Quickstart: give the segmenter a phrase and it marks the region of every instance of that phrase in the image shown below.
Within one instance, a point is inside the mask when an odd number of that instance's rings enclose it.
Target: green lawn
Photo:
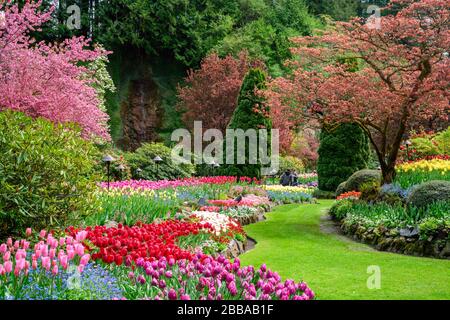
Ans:
[[[287,205],[278,207],[272,212],[268,214],[266,221],[244,227],[246,232],[258,242],[255,248],[240,257],[243,264],[259,265],[265,262],[270,269],[278,272],[284,278],[292,278],[298,281],[302,279],[308,283],[319,299],[450,299],[450,261],[401,255],[377,251],[366,245],[351,241],[345,237],[324,230],[320,227],[327,210],[332,204],[332,200],[319,200],[320,204],[302,205]],[[381,289],[367,289],[367,279],[371,274],[367,274],[367,268],[374,265],[381,268]]]

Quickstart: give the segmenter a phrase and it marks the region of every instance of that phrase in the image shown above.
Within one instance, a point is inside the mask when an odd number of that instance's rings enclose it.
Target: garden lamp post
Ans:
[[[214,162],[213,165],[213,174],[215,177],[216,173],[216,171],[215,173],[216,169],[218,169],[220,166],[220,164]]]
[[[139,179],[141,178],[142,169],[141,168],[137,168],[136,170],[136,174]]]
[[[126,168],[122,165],[124,164],[120,164],[117,168],[119,170],[120,174],[120,178],[122,181],[123,177],[123,173],[125,169]]]
[[[159,164],[164,160],[160,157],[158,156],[155,156],[153,160],[155,162],[156,166],[157,173],[159,170]]]
[[[107,168],[107,186],[109,192],[110,186],[110,166],[113,161],[115,161],[115,159],[110,155],[105,155],[102,160],[106,164]]]
[[[405,141],[406,149],[407,153],[407,157],[408,161],[410,160],[409,151],[409,146],[413,144],[412,143],[409,139]]]

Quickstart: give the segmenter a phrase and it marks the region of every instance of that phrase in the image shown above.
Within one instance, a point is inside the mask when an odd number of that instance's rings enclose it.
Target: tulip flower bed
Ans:
[[[239,299],[254,300],[309,300],[314,299],[315,295],[305,282],[296,283],[292,280],[287,280],[283,282],[278,274],[269,270],[263,264],[258,271],[252,266],[241,267],[238,257],[232,262],[222,256],[215,258],[198,252],[189,260],[177,260],[164,257],[153,261],[147,261],[141,258],[136,261],[136,267],[133,271],[118,268],[115,270],[118,277],[129,279],[129,283],[124,286],[124,296],[129,299],[184,300],[235,300]]]
[[[270,205],[270,201],[266,196],[246,195],[247,196],[243,196],[241,200],[239,201],[233,199],[221,200],[209,200],[208,203],[214,206],[219,207],[241,207],[239,206],[252,207],[268,206]]]
[[[163,257],[178,259],[190,259],[192,255],[191,252],[184,250],[177,246],[176,241],[178,237],[186,236],[191,234],[195,235],[199,233],[212,233],[215,231],[212,226],[207,223],[180,221],[176,220],[168,220],[161,223],[145,224],[139,223],[132,227],[120,225],[117,227],[108,228],[104,226],[86,227],[87,237],[87,246],[92,255],[92,259],[96,260],[100,260],[108,264],[114,263],[121,266],[124,262],[127,266],[139,258],[143,258],[150,261]],[[80,230],[73,228],[68,229],[69,234],[77,234]]]
[[[441,158],[434,158],[402,163],[396,166],[397,176],[396,174],[395,183],[399,185],[403,188],[408,188],[426,181],[437,180],[445,180],[450,181],[450,160],[443,157]]]
[[[345,193],[344,193],[336,197],[338,198],[335,199],[339,200],[348,199],[352,199],[356,200],[360,198],[361,194],[361,192],[354,191],[350,191]]]
[[[157,181],[139,180],[133,180],[113,182],[110,183],[110,189],[126,189],[153,190],[169,188],[188,187],[192,186],[207,185],[221,185],[228,184],[245,183],[243,184],[252,183],[259,183],[258,179],[253,179],[246,177],[241,177],[237,182],[237,178],[233,176],[214,176],[210,177],[200,177],[188,178],[176,180],[161,180]],[[104,182],[100,184],[102,188],[107,188],[107,183]]]
[[[86,221],[86,225],[104,225],[109,221],[113,221],[131,226],[139,222],[150,223],[157,219],[168,219],[173,217],[181,208],[181,201],[177,196],[177,192],[169,189],[157,190],[114,189],[110,191],[104,191],[100,193],[100,197],[102,205],[102,209],[98,213],[88,217]]]
[[[35,291],[38,289],[42,292],[49,294],[49,298],[54,298],[54,294],[60,295],[68,294],[71,288],[67,286],[67,280],[69,276],[82,273],[92,256],[85,252],[85,248],[82,243],[87,236],[86,232],[77,233],[75,237],[69,236],[64,236],[59,238],[54,238],[52,234],[47,235],[45,231],[41,231],[37,237],[34,246],[32,246],[32,236],[31,229],[27,229],[27,235],[29,239],[22,239],[14,242],[10,237],[6,243],[0,244],[0,299],[15,299],[38,298],[46,298]],[[71,289],[77,289],[77,287]]]
[[[269,198],[272,202],[280,204],[299,203],[303,203],[307,202],[309,203],[313,201],[313,193],[317,188],[313,186],[304,185],[300,186],[290,186],[272,185],[268,185],[264,187],[267,191],[267,193]]]

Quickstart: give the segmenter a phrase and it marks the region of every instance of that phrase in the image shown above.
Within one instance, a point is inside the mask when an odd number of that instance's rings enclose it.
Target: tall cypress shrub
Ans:
[[[264,72],[259,69],[251,69],[247,74],[243,82],[238,98],[238,104],[228,125],[228,129],[241,129],[245,131],[249,129],[268,129],[268,149],[270,152],[270,132],[272,125],[269,115],[269,108],[265,103],[264,98],[258,95],[256,91],[266,88],[266,76]],[[233,175],[240,177],[244,176],[260,178],[262,166],[260,162],[259,151],[258,154],[258,164],[249,164],[249,141],[246,137],[245,146],[245,164],[237,164],[237,138],[234,142],[235,146],[234,148],[235,164],[225,165],[224,168],[226,174]],[[258,135],[258,147],[261,148],[261,142]]]
[[[368,167],[370,156],[370,150],[368,138],[364,132],[357,124],[349,123],[345,123],[332,130],[328,128],[323,128],[320,137],[320,146],[318,151],[319,155],[317,172],[318,170],[319,189],[326,191],[335,191],[338,185],[343,182],[355,172]]]

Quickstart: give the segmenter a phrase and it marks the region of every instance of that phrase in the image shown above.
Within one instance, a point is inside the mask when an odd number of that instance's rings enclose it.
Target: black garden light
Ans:
[[[220,164],[219,164],[214,161],[211,163],[211,165],[213,169],[213,176],[217,175],[216,174],[215,172],[217,168],[218,169],[220,166]]]
[[[110,155],[105,155],[102,160],[105,164],[106,162],[107,170],[107,185],[108,191],[110,188],[110,166],[113,161],[115,161],[115,159]]]
[[[406,148],[407,154],[407,158],[409,162],[410,159],[409,148],[411,144],[412,146],[412,143],[409,139],[405,141]]]
[[[141,178],[142,170],[141,168],[137,168],[136,170],[136,174],[138,178]]]
[[[156,166],[156,170],[158,173],[159,169],[159,164],[163,162],[163,159],[161,157],[157,156],[156,155],[153,159],[154,163],[155,162]]]
[[[120,179],[122,180],[123,173],[125,169],[125,168],[123,164],[121,164],[117,167],[117,171],[118,169],[120,173]]]

